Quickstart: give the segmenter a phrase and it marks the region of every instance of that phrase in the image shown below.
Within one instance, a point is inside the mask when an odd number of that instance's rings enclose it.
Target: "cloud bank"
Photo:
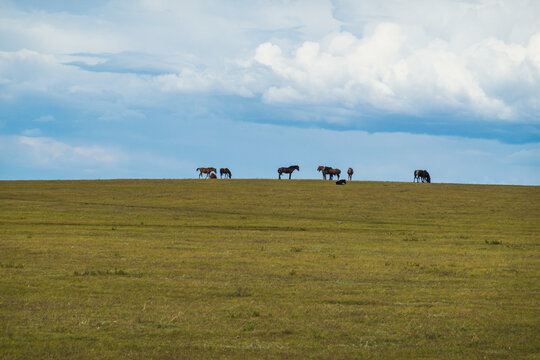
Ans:
[[[414,115],[424,115],[442,113],[458,113],[480,118],[515,121],[538,121],[540,80],[540,32],[532,37],[526,46],[515,44],[507,44],[492,38],[474,44],[461,53],[453,52],[448,43],[439,39],[417,40],[396,23],[379,24],[361,39],[347,32],[333,34],[318,42],[305,42],[289,56],[284,55],[280,47],[271,43],[261,44],[256,51],[255,60],[271,68],[278,85],[271,86],[263,91],[263,99],[268,102],[303,103],[314,104],[324,103],[337,104],[350,108],[372,107],[381,111]],[[519,96],[508,90],[517,88],[521,87]]]
[[[63,12],[21,11],[15,5],[2,19],[2,40],[14,35],[0,56],[0,83],[8,97],[19,91],[53,92],[66,96],[79,93],[111,95],[128,99],[128,106],[149,96],[170,93],[222,94],[258,98],[269,104],[320,105],[354,111],[354,116],[361,117],[366,114],[406,114],[425,118],[448,114],[480,120],[537,123],[540,110],[540,26],[512,24],[509,20],[499,26],[522,34],[513,38],[500,39],[497,32],[490,33],[466,19],[472,12],[479,17],[486,12],[494,19],[515,10],[511,17],[523,14],[523,2],[513,5],[506,2],[463,2],[437,1],[415,4],[399,13],[399,2],[387,1],[376,7],[367,2],[272,2],[244,3],[242,12],[236,12],[223,2],[211,2],[212,6],[182,2],[164,1],[136,2],[113,1],[100,6],[98,16],[82,16]],[[428,16],[417,16],[421,6],[431,13],[446,11],[458,19],[462,14],[468,26],[454,25],[451,33],[444,33]],[[357,23],[352,26],[346,14],[359,14]],[[471,41],[462,41],[469,33],[476,34]],[[335,111],[326,118],[335,122]]]

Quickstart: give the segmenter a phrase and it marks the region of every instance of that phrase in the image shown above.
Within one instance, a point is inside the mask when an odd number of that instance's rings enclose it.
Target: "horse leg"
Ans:
[[[291,179],[292,173],[291,171],[289,174],[289,181]]]

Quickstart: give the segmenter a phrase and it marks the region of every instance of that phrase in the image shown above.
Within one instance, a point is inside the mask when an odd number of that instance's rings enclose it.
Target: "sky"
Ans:
[[[540,20],[540,1],[534,0],[272,0],[203,0],[199,1],[145,0],[45,1],[33,0],[0,0],[0,179],[196,178],[198,167],[229,167],[234,178],[277,178],[277,167],[299,164],[301,170],[292,177],[300,179],[319,179],[318,165],[355,169],[355,180],[412,181],[414,169],[428,169],[433,182],[458,183],[540,185]]]

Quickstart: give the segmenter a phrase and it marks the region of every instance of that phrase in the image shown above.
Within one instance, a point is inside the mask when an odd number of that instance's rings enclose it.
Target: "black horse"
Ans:
[[[293,166],[285,167],[281,167],[278,169],[279,179],[281,179],[281,175],[284,173],[289,174],[289,179],[291,179],[292,172],[295,170],[300,170],[298,165],[291,165]]]
[[[227,168],[220,168],[220,178],[222,178],[224,174],[225,176],[225,178],[227,178],[231,179],[231,171]]]

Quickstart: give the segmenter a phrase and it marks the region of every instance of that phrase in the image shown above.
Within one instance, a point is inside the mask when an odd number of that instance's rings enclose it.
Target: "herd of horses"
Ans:
[[[196,171],[199,171],[199,179],[201,178],[203,174],[206,174],[206,178],[215,179],[217,179],[217,169],[213,167],[209,167],[207,168],[197,168]],[[220,178],[224,178],[223,177],[231,179],[232,175],[230,170],[227,168],[220,168]]]
[[[328,175],[330,180],[332,180],[335,175],[339,181],[340,179],[341,170],[337,168],[334,168],[326,166],[318,166],[317,171],[322,173],[323,179],[326,180]],[[349,181],[353,180],[352,179],[352,175],[354,174],[354,170],[352,168],[348,168],[347,172]]]
[[[333,177],[336,176],[338,180],[337,184],[342,185],[346,183],[345,180],[340,180],[341,170],[339,169],[326,166],[318,166],[317,171],[322,173],[323,179],[326,180],[328,175],[329,180],[333,180]],[[414,178],[413,182],[431,183],[431,179],[427,170],[414,170]],[[206,178],[217,179],[217,169],[213,167],[208,167],[204,168],[197,168],[196,171],[199,171],[199,180],[205,173]],[[290,180],[292,175],[295,170],[300,171],[299,165],[292,165],[288,167],[281,167],[277,170],[278,174],[278,179],[281,179],[282,174],[288,174]],[[231,171],[227,168],[219,168],[220,178],[226,178],[231,179]],[[348,168],[347,172],[349,181],[352,181],[352,177],[355,171],[351,168]]]

